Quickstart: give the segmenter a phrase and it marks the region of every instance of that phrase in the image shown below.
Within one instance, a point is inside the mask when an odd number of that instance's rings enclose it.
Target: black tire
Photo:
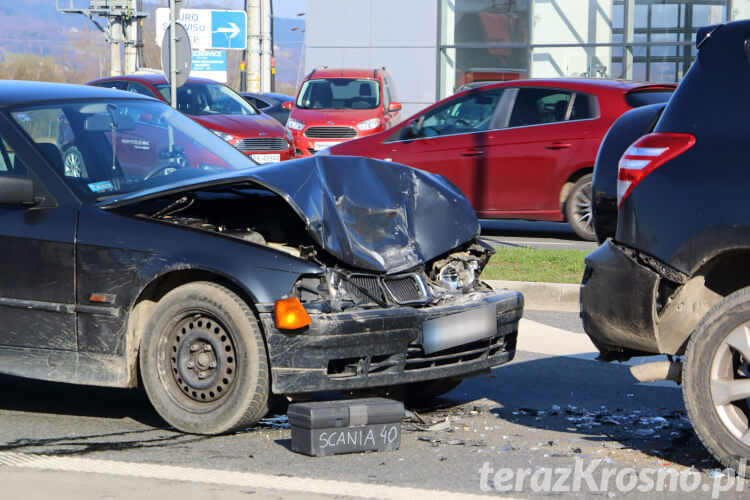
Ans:
[[[573,230],[581,239],[588,241],[595,241],[596,239],[593,222],[592,201],[592,174],[587,174],[578,179],[571,190],[565,203],[565,215],[566,219]]]
[[[692,334],[686,351],[682,374],[684,402],[695,432],[708,451],[726,467],[739,471],[740,460],[750,458],[750,447],[739,439],[737,434],[742,434],[742,427],[746,426],[750,432],[750,410],[747,399],[738,399],[726,404],[722,403],[728,398],[721,398],[725,380],[750,380],[749,362],[737,348],[730,347],[730,343],[737,345],[735,332],[745,335],[744,324],[750,325],[750,288],[745,288],[726,297],[714,306],[702,319]]]
[[[155,307],[146,327],[146,332],[140,347],[140,372],[144,387],[153,406],[165,421],[180,431],[199,434],[220,434],[236,431],[252,426],[267,413],[269,397],[269,370],[264,341],[255,316],[245,302],[227,288],[208,282],[194,282],[176,288],[165,295]]]

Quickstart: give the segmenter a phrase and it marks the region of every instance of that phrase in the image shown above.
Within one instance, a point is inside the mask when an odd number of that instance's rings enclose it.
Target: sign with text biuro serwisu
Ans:
[[[219,49],[244,50],[247,44],[247,19],[245,11],[229,10],[189,9],[181,9],[177,21],[185,27],[190,37],[191,45],[194,49],[203,50]],[[161,46],[161,39],[170,22],[168,8],[158,8],[156,12],[156,43]]]

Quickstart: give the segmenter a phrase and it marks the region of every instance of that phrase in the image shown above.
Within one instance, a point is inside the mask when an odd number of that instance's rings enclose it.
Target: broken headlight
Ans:
[[[457,251],[433,262],[429,274],[431,279],[452,290],[468,290],[476,284],[482,271],[490,258],[495,252],[493,248],[480,240],[476,240],[462,251]]]
[[[465,261],[467,260],[452,260],[440,268],[437,274],[437,279],[453,290],[460,289],[467,289],[473,284],[477,277],[477,270],[480,264],[475,260]]]

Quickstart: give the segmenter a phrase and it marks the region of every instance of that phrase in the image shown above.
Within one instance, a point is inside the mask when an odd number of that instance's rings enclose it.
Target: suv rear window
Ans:
[[[660,90],[658,91],[639,91],[627,93],[625,97],[627,105],[634,108],[647,105],[660,103],[668,101],[674,91],[666,91]]]

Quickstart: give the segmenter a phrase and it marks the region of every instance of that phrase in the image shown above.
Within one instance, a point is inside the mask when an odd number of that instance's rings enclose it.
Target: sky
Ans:
[[[272,0],[273,3],[274,15],[278,17],[291,18],[297,18],[297,14],[306,11],[306,0]],[[215,0],[211,1],[203,0],[186,0],[184,4],[185,8],[202,8],[202,4],[210,3],[215,4],[222,3],[227,6],[221,8],[236,10],[242,10],[244,5],[244,0],[231,0],[220,2]],[[152,3],[158,3],[158,0],[152,0]],[[75,0],[74,3],[80,1]]]
[[[273,0],[274,16],[290,18],[297,17],[297,14],[305,11],[306,7],[306,0]]]

